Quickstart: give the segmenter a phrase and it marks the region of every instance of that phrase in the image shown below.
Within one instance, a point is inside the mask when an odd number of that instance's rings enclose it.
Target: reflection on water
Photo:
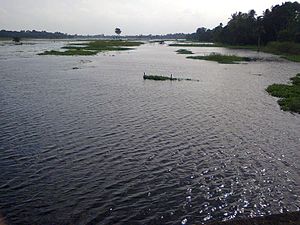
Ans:
[[[188,60],[174,52],[177,48],[148,43],[133,51],[109,53],[86,57],[36,56],[38,52],[63,46],[63,42],[36,41],[36,45],[25,45],[21,46],[3,45],[0,52],[0,118],[0,211],[10,224],[189,224],[299,210],[300,204],[300,152],[300,116],[280,111],[275,99],[263,91],[269,84],[286,81],[300,71],[299,64],[283,61],[253,62],[240,65],[222,65],[212,62]],[[161,75],[172,74],[176,77],[189,77],[201,82],[169,82],[143,81],[142,72]],[[248,51],[202,48],[189,48],[199,54],[211,51],[275,59],[271,55]]]

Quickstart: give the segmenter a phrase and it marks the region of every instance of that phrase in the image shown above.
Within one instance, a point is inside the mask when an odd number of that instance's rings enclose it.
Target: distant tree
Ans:
[[[119,37],[121,33],[122,32],[120,28],[115,28],[115,32]]]
[[[13,37],[13,41],[16,43],[19,43],[21,40],[21,38],[19,37]]]

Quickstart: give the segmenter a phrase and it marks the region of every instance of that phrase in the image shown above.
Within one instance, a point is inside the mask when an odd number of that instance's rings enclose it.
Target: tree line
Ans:
[[[247,13],[237,12],[231,15],[230,21],[224,27],[222,23],[213,29],[209,29],[202,27],[197,29],[195,33],[187,35],[187,39],[204,42],[218,42],[233,45],[247,45],[266,44],[273,41],[287,41],[300,43],[300,4],[297,2],[286,2],[279,5],[275,5],[270,9],[266,9],[261,16],[257,16],[255,10],[251,10]]]
[[[30,31],[31,30],[24,31],[26,30],[18,31],[14,31],[0,30],[0,37],[11,38],[48,38],[52,39],[69,38],[73,36],[64,33],[58,32],[53,32],[55,33],[44,31],[38,31],[34,30]]]
[[[26,38],[56,39],[73,38],[116,38],[112,35],[106,35],[102,34],[96,35],[76,35],[78,34],[73,35],[59,32],[53,32],[55,33],[44,31],[28,30],[16,31],[0,30],[0,37],[9,38],[19,38],[17,39]],[[149,39],[185,39],[187,34],[181,33],[173,33],[175,34],[155,35],[150,34],[146,35],[130,35],[122,36],[122,38],[128,38]],[[115,32],[121,32],[121,28],[116,28],[120,30],[115,30]]]

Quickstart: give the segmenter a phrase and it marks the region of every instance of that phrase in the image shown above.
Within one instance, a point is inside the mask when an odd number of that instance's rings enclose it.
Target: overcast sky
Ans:
[[[182,32],[186,33],[190,33],[195,31],[197,27],[203,27],[212,28],[216,26],[221,22],[226,25],[232,13],[240,11],[247,12],[252,8],[260,15],[265,9],[277,4],[281,4],[283,0],[253,0],[249,1],[239,0],[0,0],[0,29],[15,30],[37,30],[58,31],[73,34],[113,34],[115,27],[120,27],[122,31],[122,35],[139,34],[161,34]]]

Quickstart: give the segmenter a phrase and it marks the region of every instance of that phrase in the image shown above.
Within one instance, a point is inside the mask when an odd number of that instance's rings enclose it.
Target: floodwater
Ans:
[[[265,60],[242,64],[224,65],[213,62],[187,59],[185,55],[179,55],[174,52],[180,48],[156,44],[145,44],[132,51],[107,53],[84,57],[42,56],[36,54],[48,49],[58,49],[66,43],[61,41],[33,41],[20,46],[0,44],[0,211],[7,224],[62,224],[88,225],[99,224],[200,224],[210,221],[259,216],[289,211],[300,211],[300,115],[281,111],[276,99],[266,93],[265,88],[272,83],[287,83],[289,79],[300,72],[300,64],[286,61],[272,55],[242,50],[228,50],[221,48],[188,48],[199,54],[207,54],[212,51],[221,53],[260,57]],[[148,74],[170,75],[174,77],[195,79],[200,81],[145,81],[141,78],[144,72]]]

